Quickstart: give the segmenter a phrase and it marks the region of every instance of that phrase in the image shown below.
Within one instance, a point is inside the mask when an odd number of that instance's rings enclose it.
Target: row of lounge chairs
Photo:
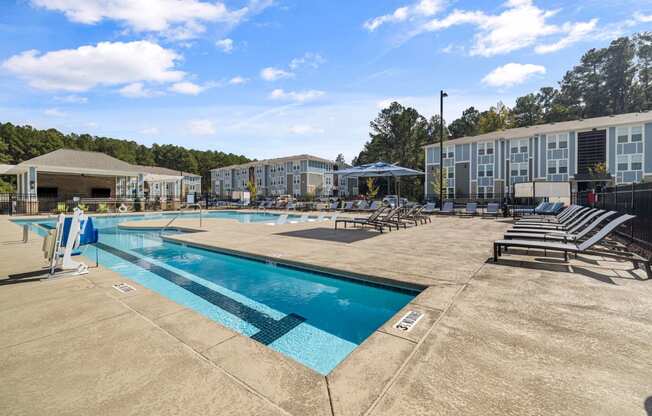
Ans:
[[[530,249],[539,249],[545,251],[562,252],[567,262],[569,252],[576,255],[580,253],[593,254],[632,262],[636,268],[643,267],[647,274],[648,278],[652,278],[652,272],[649,260],[628,251],[622,246],[605,238],[619,227],[636,217],[628,214],[619,214],[615,211],[608,211],[576,205],[572,205],[556,215],[539,215],[525,216],[514,224],[513,228],[507,231],[503,239],[494,242],[493,251],[493,259],[496,263],[499,257],[511,247]],[[604,249],[593,249],[601,245]]]
[[[363,228],[367,227],[375,229],[382,233],[385,230],[392,231],[393,228],[400,229],[401,227],[405,228],[409,225],[417,225],[431,222],[429,216],[423,213],[424,206],[415,205],[411,207],[398,207],[394,208],[387,206],[381,205],[367,217],[355,218],[340,218],[335,221],[335,229],[338,229],[338,224],[342,224],[346,229],[348,225],[359,226]]]
[[[471,202],[467,203],[464,209],[460,211],[456,210],[453,202],[447,201],[442,206],[441,210],[436,209],[434,203],[430,203],[426,204],[423,213],[433,213],[451,215],[478,216],[478,215],[487,216],[499,216],[500,212],[500,204],[496,203],[488,203],[486,207],[483,211],[480,210],[476,202]]]

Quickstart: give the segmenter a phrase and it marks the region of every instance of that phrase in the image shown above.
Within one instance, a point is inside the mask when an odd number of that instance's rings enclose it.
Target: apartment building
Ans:
[[[256,185],[258,196],[272,196],[289,195],[300,197],[310,194],[318,196],[337,196],[340,190],[337,185],[338,180],[334,172],[337,168],[336,162],[305,154],[299,155],[258,161],[237,165],[228,166],[211,170],[211,188],[212,192],[222,197],[229,197],[234,192],[247,191],[247,182],[251,181]],[[348,187],[342,191],[346,193],[350,190]]]
[[[517,128],[451,140],[443,143],[444,196],[448,198],[465,198],[469,197],[490,198],[509,193],[513,184],[532,181],[570,181],[572,191],[582,191],[595,182],[619,185],[652,181],[652,112],[642,112]],[[425,145],[425,194],[427,199],[435,199],[440,165],[440,144]],[[596,175],[598,165],[606,166],[606,175]]]

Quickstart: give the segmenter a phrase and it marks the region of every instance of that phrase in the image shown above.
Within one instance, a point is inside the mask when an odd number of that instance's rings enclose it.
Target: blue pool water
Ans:
[[[100,242],[97,247],[85,247],[84,255],[90,259],[87,263],[93,263],[97,249],[100,264],[117,272],[163,295],[261,343],[323,374],[327,374],[365,339],[412,299],[417,293],[340,278],[320,273],[264,263],[258,261],[163,241],[158,231],[124,230],[117,227],[120,222],[144,220],[162,217],[167,214],[94,218],[95,226],[99,228]],[[273,222],[277,214],[266,213],[249,214],[222,211],[208,213],[209,217],[231,218],[243,222]],[[40,220],[35,223],[52,225],[55,220]],[[43,234],[43,228],[34,227],[35,231]],[[20,219],[17,223],[34,223]]]

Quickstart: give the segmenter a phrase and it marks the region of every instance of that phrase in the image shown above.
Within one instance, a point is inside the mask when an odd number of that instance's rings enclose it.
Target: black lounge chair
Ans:
[[[510,247],[517,247],[529,249],[540,249],[546,251],[556,251],[564,253],[564,260],[568,262],[568,253],[586,253],[590,248],[603,240],[608,235],[621,225],[636,217],[632,215],[625,214],[615,219],[607,224],[590,238],[579,244],[571,242],[557,242],[543,241],[521,240],[498,240],[494,242],[494,250],[493,261],[497,262],[502,253],[503,249],[507,250]],[[652,278],[652,270],[650,264],[650,260],[643,258],[633,253],[619,253],[612,250],[608,251],[601,251],[595,254],[622,260],[631,261],[637,269],[642,265],[646,272],[648,279]]]
[[[553,216],[534,216],[524,217],[518,220],[517,223],[557,223],[561,222],[575,213],[584,207],[577,205],[573,205],[568,208],[557,215]]]
[[[521,232],[518,230],[515,232],[507,232],[504,237],[506,239],[531,239],[549,241],[562,241],[566,242],[571,241],[575,242],[579,241],[591,232],[600,224],[618,212],[612,211],[607,212],[600,210],[595,213],[597,217],[592,216],[576,226],[567,232],[555,230],[549,230],[545,231],[534,229],[530,230],[527,232]],[[590,220],[594,220],[593,221],[589,223]]]
[[[586,207],[582,207],[582,208],[576,211],[572,214],[566,217],[557,223],[543,222],[521,222],[514,224],[513,229],[527,228],[557,229],[563,229],[565,230],[571,227],[584,218],[592,213],[595,209]]]
[[[391,226],[388,225],[379,220],[381,214],[387,210],[387,207],[382,207],[367,217],[365,218],[344,218],[336,219],[334,225],[336,231],[338,228],[338,224],[344,224],[344,228],[347,228],[347,224],[353,224],[355,228],[355,226],[359,225],[363,227],[368,226],[372,227],[379,230],[382,233],[385,227],[388,227],[391,232]]]

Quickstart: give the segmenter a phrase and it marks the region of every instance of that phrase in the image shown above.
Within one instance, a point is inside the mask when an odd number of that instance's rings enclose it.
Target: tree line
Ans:
[[[464,110],[461,116],[447,125],[444,119],[444,139],[453,139],[511,128],[634,112],[652,110],[652,32],[645,32],[628,37],[623,37],[613,40],[608,47],[588,50],[581,58],[579,63],[566,73],[556,87],[545,87],[536,92],[517,98],[513,109],[501,103],[484,111],[471,107]],[[353,161],[353,165],[384,161],[415,169],[424,169],[424,145],[439,142],[441,121],[438,116],[427,119],[415,109],[394,102],[380,112],[370,124],[369,139],[360,153]],[[402,181],[402,195],[421,200],[423,194],[423,177]],[[384,180],[378,180],[382,193],[388,192],[393,193],[393,189],[388,190]],[[366,192],[366,184],[361,184],[362,193]]]
[[[245,163],[250,160],[244,156],[218,151],[202,151],[185,148],[181,146],[152,144],[151,148],[133,141],[94,136],[87,134],[64,134],[55,129],[40,130],[29,126],[17,126],[10,123],[0,123],[0,163],[17,164],[30,159],[62,148],[101,152],[116,158],[132,164],[166,167],[170,169],[198,174],[202,176],[202,187],[206,192],[210,187],[210,169],[236,164]],[[0,191],[10,191],[6,182],[0,185]]]
[[[652,32],[643,32],[629,37],[623,37],[613,40],[608,47],[588,50],[581,58],[579,63],[564,75],[557,88],[548,86],[542,88],[537,92],[518,97],[513,108],[509,108],[501,104],[481,112],[473,107],[466,109],[461,117],[451,122],[448,128],[451,138],[480,134],[513,127],[524,127],[541,124],[652,110]]]

